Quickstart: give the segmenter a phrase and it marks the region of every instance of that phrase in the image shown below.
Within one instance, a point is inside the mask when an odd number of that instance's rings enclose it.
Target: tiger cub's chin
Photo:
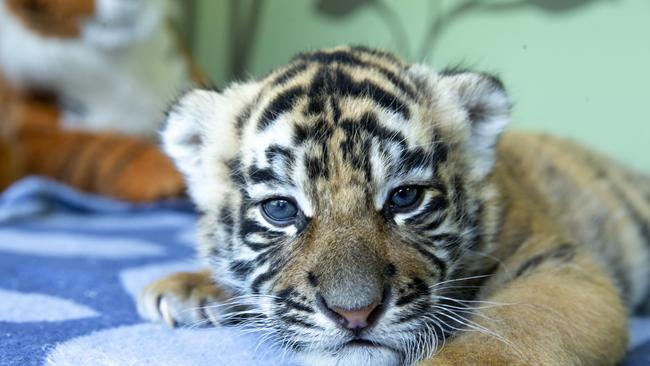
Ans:
[[[310,352],[308,353],[297,353],[296,360],[307,366],[357,366],[361,365],[368,366],[399,366],[403,364],[403,360],[399,353],[387,348],[379,347],[363,347],[351,346],[329,353]]]

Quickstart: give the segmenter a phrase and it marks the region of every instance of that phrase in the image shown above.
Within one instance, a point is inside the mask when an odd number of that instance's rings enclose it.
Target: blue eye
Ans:
[[[389,204],[390,208],[394,211],[398,211],[402,212],[414,209],[421,200],[423,193],[423,188],[416,186],[406,186],[402,187],[399,187],[392,192],[389,198]]]
[[[274,225],[285,226],[292,223],[298,214],[298,209],[295,204],[288,200],[283,198],[278,198],[265,201],[262,205],[262,212],[266,219]]]

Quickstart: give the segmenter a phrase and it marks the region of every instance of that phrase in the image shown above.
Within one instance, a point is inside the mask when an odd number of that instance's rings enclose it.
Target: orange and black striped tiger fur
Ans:
[[[172,324],[210,322],[221,325],[235,319],[261,330],[309,365],[615,365],[626,352],[628,315],[648,308],[650,284],[650,178],[564,139],[544,135],[504,131],[510,117],[510,101],[500,81],[490,75],[459,70],[435,71],[423,65],[410,65],[387,53],[359,47],[342,47],[302,54],[259,81],[236,84],[222,92],[197,90],[188,93],[172,108],[163,134],[165,147],[187,179],[190,194],[202,212],[199,250],[208,268],[202,272],[177,274],[154,283],[143,291],[138,307],[144,316]]]
[[[128,201],[147,201],[183,195],[185,188],[182,179],[169,158],[157,146],[155,130],[148,131],[148,138],[138,137],[133,134],[112,132],[108,129],[92,129],[82,123],[74,131],[62,126],[62,98],[52,90],[40,86],[39,75],[20,75],[30,81],[26,83],[8,82],[9,77],[0,71],[0,191],[16,180],[27,175],[41,175],[61,181],[84,191],[101,194]],[[71,40],[78,41],[82,36],[82,26],[97,12],[98,0],[0,0],[0,5],[6,13],[24,27],[24,31],[18,33],[28,39],[37,38],[63,44]],[[186,63],[191,70],[193,80],[202,85],[206,81],[193,63],[189,55],[183,53],[181,63]],[[176,51],[181,55],[184,50],[180,43],[171,46],[169,58]],[[107,9],[112,3],[116,10],[120,8],[119,1],[102,1]],[[47,60],[54,57],[45,50],[43,55],[34,55]],[[106,105],[116,104],[114,108],[120,108],[119,102],[107,100]],[[69,69],[70,78],[75,78],[77,70]],[[121,8],[130,9],[128,1]],[[123,121],[106,121],[117,125]],[[132,2],[134,8],[144,5]],[[24,52],[19,49],[14,52]]]
[[[23,176],[34,175],[45,176],[63,182],[83,191],[100,194],[127,201],[149,201],[163,198],[181,196],[184,191],[184,184],[181,176],[171,162],[154,142],[138,137],[106,132],[68,131],[59,127],[59,114],[56,104],[51,96],[17,93],[5,84],[4,89],[0,82],[0,191]]]

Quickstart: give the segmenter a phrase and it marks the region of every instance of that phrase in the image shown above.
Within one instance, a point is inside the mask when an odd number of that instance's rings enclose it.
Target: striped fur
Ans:
[[[168,1],[114,0],[0,0],[0,162],[0,189],[26,175],[43,175],[73,186],[78,189],[130,201],[148,201],[178,196],[184,193],[184,182],[168,157],[156,146],[157,132],[163,120],[167,104],[182,90],[203,81],[169,22],[174,14],[172,3]]]
[[[542,135],[502,132],[509,120],[510,103],[501,83],[490,75],[461,71],[435,72],[422,65],[407,65],[389,53],[364,48],[345,47],[302,54],[260,81],[234,85],[222,93],[202,90],[188,92],[170,112],[164,135],[165,147],[188,180],[192,197],[203,212],[200,249],[217,285],[233,295],[235,303],[248,305],[257,316],[252,322],[271,332],[274,338],[313,365],[401,364],[452,365],[613,365],[624,355],[626,313],[648,303],[650,249],[648,179],[568,141]],[[358,335],[341,328],[327,317],[327,308],[359,309],[377,300],[382,301],[376,324]],[[273,197],[285,197],[295,203],[301,212],[289,226],[275,226],[261,213],[260,204]],[[417,206],[405,212],[395,211],[386,203],[392,191],[399,186],[422,186],[423,195]],[[172,276],[144,294],[142,302],[183,295],[167,289],[182,280]],[[365,345],[347,343],[362,340]]]
[[[0,161],[7,162],[0,165],[0,189],[27,175],[40,175],[63,182],[80,190],[104,195],[123,200],[138,202],[174,197],[184,194],[185,187],[182,177],[171,161],[155,143],[141,138],[106,132],[102,133],[63,130],[59,125],[59,112],[50,98],[32,95],[17,95],[9,88],[4,88],[0,80]]]

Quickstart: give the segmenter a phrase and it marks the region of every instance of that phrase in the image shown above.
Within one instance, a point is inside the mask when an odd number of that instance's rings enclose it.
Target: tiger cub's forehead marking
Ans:
[[[337,174],[337,180],[349,178],[358,173],[366,176],[364,180],[379,188],[395,180],[422,180],[432,176],[431,165],[426,162],[437,158],[433,152],[433,124],[425,118],[427,108],[423,105],[415,84],[408,74],[408,66],[392,56],[364,49],[343,48],[300,55],[293,62],[263,79],[261,91],[243,127],[242,164],[257,169],[286,170],[273,175],[277,177],[285,174],[284,185],[299,190],[316,178],[329,178],[334,169]],[[279,164],[277,156],[268,152],[272,150],[284,151],[283,164]]]

